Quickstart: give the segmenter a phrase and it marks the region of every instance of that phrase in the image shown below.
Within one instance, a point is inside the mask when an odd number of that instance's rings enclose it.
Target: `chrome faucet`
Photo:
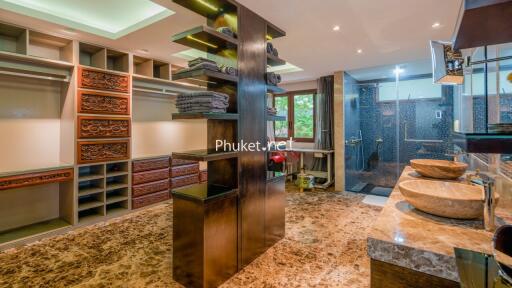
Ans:
[[[492,232],[496,229],[495,220],[495,199],[494,195],[495,187],[495,182],[494,178],[487,174],[481,173],[478,169],[475,174],[470,174],[466,176],[468,181],[472,184],[482,186],[484,190],[484,227],[486,231]]]

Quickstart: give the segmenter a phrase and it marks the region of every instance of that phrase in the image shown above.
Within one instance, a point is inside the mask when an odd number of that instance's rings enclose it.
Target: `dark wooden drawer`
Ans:
[[[205,170],[201,171],[200,170],[199,179],[200,177],[200,182],[202,183],[207,182],[208,178],[208,172]]]
[[[127,96],[117,95],[109,93],[98,92],[94,91],[88,91],[78,90],[77,100],[78,104],[78,113],[91,114],[123,115],[130,115],[130,98]]]
[[[131,118],[114,118],[87,116],[78,116],[78,139],[103,138],[129,138],[131,135]]]
[[[78,78],[79,88],[93,89],[100,90],[110,91],[122,93],[130,93],[130,79],[128,75],[123,75],[101,71],[89,68],[79,67],[78,72]]]
[[[177,166],[188,165],[197,163],[197,161],[186,160],[176,159],[171,159],[171,166]]]
[[[132,199],[132,208],[135,209],[141,208],[147,206],[164,201],[170,199],[170,195],[168,190],[167,190],[159,192]]]
[[[199,183],[199,178],[198,174],[192,174],[194,175],[190,175],[172,178],[171,181],[171,189],[173,189],[181,187]]]
[[[77,150],[78,163],[81,164],[103,162],[122,160],[126,160],[130,158],[130,144],[129,140],[123,140],[121,141],[88,141],[78,142],[77,146]]]
[[[132,178],[132,184],[135,185],[164,180],[169,180],[169,168],[164,168],[164,169],[148,171],[143,172],[133,173]]]
[[[198,174],[199,172],[199,163],[195,163],[197,164],[192,164],[188,165],[173,167],[171,169],[170,176],[173,177],[177,177],[194,174]]]
[[[153,170],[157,170],[170,167],[169,158],[170,157],[164,157],[166,158],[151,159],[136,161],[133,162],[133,167],[132,171],[133,173]]]
[[[17,188],[39,185],[51,183],[61,182],[73,180],[74,176],[74,171],[73,167],[68,169],[64,169],[47,171],[24,174],[12,176],[2,177],[0,179],[0,190],[12,189]]]
[[[169,191],[169,180],[161,180],[161,181],[143,184],[135,185],[132,188],[132,197],[137,197],[157,192],[166,190]]]

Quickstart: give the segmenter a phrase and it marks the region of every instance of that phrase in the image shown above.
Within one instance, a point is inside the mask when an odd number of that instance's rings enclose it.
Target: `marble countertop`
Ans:
[[[370,258],[450,280],[459,281],[454,252],[455,247],[491,254],[492,250],[492,241],[493,233],[484,231],[482,220],[457,220],[434,216],[415,209],[405,201],[398,188],[398,183],[408,180],[423,178],[410,167],[406,167],[403,172],[388,201],[372,228],[368,237],[368,254]],[[512,223],[510,214],[498,208],[496,212],[498,225],[506,223]]]

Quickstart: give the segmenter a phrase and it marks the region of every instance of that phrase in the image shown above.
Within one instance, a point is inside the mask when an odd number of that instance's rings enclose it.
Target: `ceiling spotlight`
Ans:
[[[437,28],[441,27],[441,24],[438,22],[434,22],[436,23],[432,24],[432,28]]]
[[[337,25],[333,27],[333,31],[339,31],[340,30],[340,26]]]
[[[362,54],[363,52],[363,50],[362,49],[358,49],[357,52],[358,54]]]

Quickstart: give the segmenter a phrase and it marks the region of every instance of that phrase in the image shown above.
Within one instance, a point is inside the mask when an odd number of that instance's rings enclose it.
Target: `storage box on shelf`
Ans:
[[[0,173],[0,248],[6,248],[11,243],[30,237],[44,236],[68,227],[74,223],[72,210],[73,204],[73,184],[74,172],[72,166],[57,167],[19,172]]]
[[[140,208],[170,199],[169,188],[169,157],[159,157],[157,158],[153,158],[141,160],[136,160],[132,162],[133,167],[132,182],[133,186],[132,191],[132,205],[134,209]]]
[[[98,221],[105,216],[110,216],[128,212],[130,208],[129,202],[130,200],[130,184],[129,180],[130,174],[130,162],[126,161],[121,161],[78,166],[78,196],[77,202],[78,208],[77,219],[79,224]]]

